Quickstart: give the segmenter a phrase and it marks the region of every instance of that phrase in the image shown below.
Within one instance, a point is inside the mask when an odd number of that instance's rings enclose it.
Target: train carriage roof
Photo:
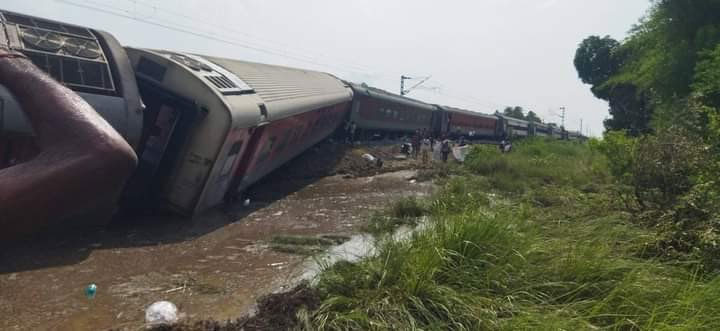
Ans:
[[[522,125],[527,126],[531,123],[527,121],[499,114],[497,116],[504,118],[508,123],[514,124],[518,124]]]
[[[497,120],[497,117],[494,115],[478,112],[459,108],[448,106],[443,106],[439,105],[437,106],[443,110],[450,112],[459,113],[475,117],[480,117]]]
[[[433,105],[414,99],[399,95],[377,88],[368,86],[364,84],[359,84],[348,82],[346,82],[353,91],[355,95],[359,95],[379,99],[412,107],[421,108],[432,111],[436,109]]]
[[[235,75],[251,88],[263,99],[268,110],[270,119],[276,119],[290,116],[310,110],[333,105],[351,100],[352,94],[342,81],[327,73],[237,60],[207,56],[202,57],[220,66]]]

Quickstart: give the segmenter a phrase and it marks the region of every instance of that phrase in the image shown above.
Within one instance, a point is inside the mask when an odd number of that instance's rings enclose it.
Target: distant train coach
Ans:
[[[436,110],[435,106],[410,98],[390,93],[386,91],[361,84],[348,83],[354,94],[350,116],[350,121],[354,122],[360,131],[357,135],[368,137],[375,133],[412,133],[418,130],[430,130],[433,116]]]
[[[446,106],[437,106],[441,109],[449,114],[449,125],[448,132],[450,136],[457,137],[463,136],[473,139],[493,139],[502,134],[502,123],[497,116]]]
[[[22,52],[31,59],[34,64],[58,81],[76,92],[97,110],[128,142],[132,147],[137,148],[142,130],[142,105],[135,80],[134,72],[123,48],[114,37],[106,32],[0,10],[0,45],[7,45]],[[36,151],[32,139],[33,130],[25,116],[12,96],[4,87],[0,86],[0,169],[32,157]]]

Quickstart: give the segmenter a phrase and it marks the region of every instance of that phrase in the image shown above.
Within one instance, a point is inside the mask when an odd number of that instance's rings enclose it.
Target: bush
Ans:
[[[640,138],[634,150],[632,163],[630,167],[631,177],[631,184],[635,189],[635,193],[638,203],[645,208],[665,209],[674,207],[680,197],[690,191],[699,175],[708,156],[705,152],[705,147],[699,143],[700,139],[691,136],[685,131],[678,129],[660,130],[656,135],[650,135]]]
[[[604,177],[604,165],[598,165],[604,161],[584,145],[575,142],[561,141],[550,141],[543,139],[527,139],[516,143],[511,153],[503,154],[496,149],[488,146],[476,146],[465,160],[465,166],[472,172],[488,178],[493,188],[502,192],[515,193],[523,193],[530,189],[547,185],[585,185]]]

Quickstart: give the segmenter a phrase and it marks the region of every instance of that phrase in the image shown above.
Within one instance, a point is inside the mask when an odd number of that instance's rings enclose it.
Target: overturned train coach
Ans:
[[[179,213],[191,215],[218,204],[226,198],[233,198],[254,182],[334,132],[342,122],[349,108],[352,94],[341,81],[326,73],[198,55],[164,51],[128,48],[127,52],[136,71],[141,94],[146,104],[142,142],[138,150],[140,164],[127,192],[139,201],[151,201],[155,204],[165,204]]]

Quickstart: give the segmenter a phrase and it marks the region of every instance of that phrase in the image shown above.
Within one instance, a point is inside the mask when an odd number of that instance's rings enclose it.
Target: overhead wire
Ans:
[[[98,3],[90,0],[83,0],[85,3],[69,0],[55,0],[69,5],[78,7],[115,16],[133,20],[170,30],[212,40],[218,42],[277,56],[324,67],[338,69],[348,72],[361,73],[356,69],[352,69],[342,66],[325,63],[306,58],[301,57],[249,44],[245,42],[219,36],[186,26],[180,26],[176,24],[162,23],[143,18],[117,11],[119,7],[107,6],[116,9],[111,10],[87,4],[88,3]]]
[[[55,0],[65,4],[132,20],[173,31],[185,33],[198,37],[205,38],[218,42],[259,52],[329,68],[337,69],[350,73],[365,75],[370,70],[366,67],[355,66],[351,67],[344,65],[331,64],[318,61],[306,55],[292,54],[286,50],[273,49],[263,45],[259,45],[255,42],[224,36],[220,33],[200,29],[196,26],[186,25],[155,16],[159,13],[163,13],[173,16],[221,28],[226,31],[232,31],[246,36],[253,37],[246,33],[214,23],[209,23],[188,15],[133,0],[123,0],[152,9],[153,15],[139,18],[137,10],[132,11],[126,8],[90,0]],[[456,93],[447,93],[443,87],[430,89],[439,94],[487,109],[492,113],[501,104],[491,101],[484,101],[472,96]],[[388,78],[388,76],[380,74],[373,74],[380,77]],[[94,5],[101,5],[107,8],[98,7]]]
[[[159,12],[186,20],[202,24],[205,26],[210,26],[215,27],[223,31],[227,31],[246,36],[250,38],[258,40],[259,38],[241,30],[232,27],[226,24],[222,24],[214,23],[211,18],[204,19],[189,15],[169,9],[159,7],[155,5],[139,2],[136,0],[117,0],[120,1],[124,1],[149,8],[155,12]],[[341,59],[335,56],[334,59],[351,66],[357,69],[372,71],[372,69],[361,64]],[[293,47],[297,48],[297,46],[291,46],[287,44],[275,41],[266,40],[264,41],[260,40],[261,43],[270,44],[275,44],[275,46],[288,47]],[[309,55],[305,55],[310,57],[325,56],[322,54],[312,54],[313,50],[303,49],[302,52],[310,53]]]

